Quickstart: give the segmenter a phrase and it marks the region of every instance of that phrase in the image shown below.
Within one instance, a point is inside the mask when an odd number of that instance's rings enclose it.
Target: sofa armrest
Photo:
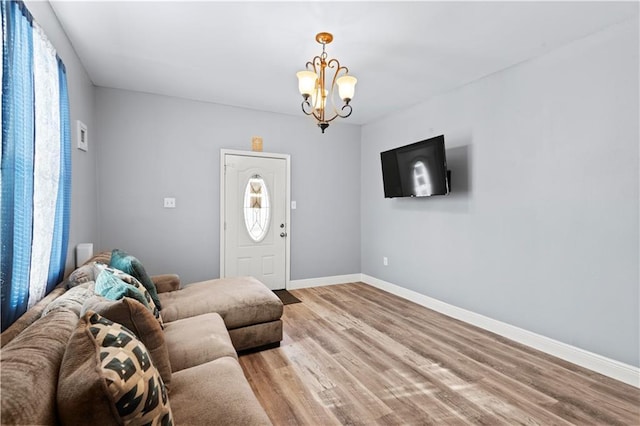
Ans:
[[[157,292],[160,293],[175,291],[180,289],[180,279],[178,275],[174,274],[164,274],[160,275],[154,275],[150,277],[153,283],[155,284]]]

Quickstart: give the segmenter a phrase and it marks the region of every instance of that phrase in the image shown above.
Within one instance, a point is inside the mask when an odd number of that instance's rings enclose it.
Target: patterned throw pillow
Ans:
[[[97,277],[95,292],[104,297],[111,300],[118,300],[123,297],[131,297],[137,300],[148,308],[164,329],[164,324],[159,310],[150,295],[138,280],[130,275],[114,268],[102,266],[103,270]]]
[[[144,305],[133,299],[126,297],[113,301],[94,294],[91,298],[85,301],[79,316],[83,316],[88,311],[93,311],[105,318],[121,325],[133,332],[144,345],[150,354],[154,365],[158,370],[168,391],[170,392],[171,376],[171,368],[168,350],[165,340],[165,336],[158,322],[151,312]]]
[[[155,285],[147,273],[143,265],[138,259],[122,250],[118,249],[113,249],[109,265],[111,267],[120,270],[134,277],[146,288],[158,309],[162,309]]]
[[[97,276],[100,272],[100,268],[93,262],[82,266],[73,271],[65,281],[65,287],[69,289],[88,282],[95,281]]]
[[[143,294],[134,286],[114,276],[113,271],[109,270],[103,270],[97,277],[95,285],[95,293],[111,300],[118,300],[124,297],[129,297],[138,301],[150,309],[150,307]]]
[[[104,318],[89,310],[80,320],[69,341],[60,369],[57,397],[58,412],[62,424],[88,424],[173,425],[173,419],[165,386],[144,345],[126,328]]]

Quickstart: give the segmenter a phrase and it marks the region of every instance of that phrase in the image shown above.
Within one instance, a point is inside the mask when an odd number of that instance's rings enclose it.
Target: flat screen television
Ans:
[[[385,198],[406,197],[422,197],[438,195],[445,195],[449,193],[450,174],[447,169],[444,141],[444,134],[435,137],[380,153],[381,161]]]

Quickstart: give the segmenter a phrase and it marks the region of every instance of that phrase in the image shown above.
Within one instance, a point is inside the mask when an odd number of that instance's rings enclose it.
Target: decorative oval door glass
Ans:
[[[267,234],[270,220],[270,203],[269,194],[264,179],[259,175],[253,175],[249,180],[245,188],[244,201],[244,216],[246,229],[250,237],[254,242],[261,242]]]

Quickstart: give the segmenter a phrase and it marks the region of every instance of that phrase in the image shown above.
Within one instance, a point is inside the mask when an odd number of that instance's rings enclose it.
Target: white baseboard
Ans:
[[[360,281],[408,300],[443,314],[497,334],[522,344],[591,370],[636,387],[640,389],[640,368],[629,365],[549,338],[467,310],[449,304],[429,297],[416,292],[364,274],[360,274]],[[353,282],[358,280],[353,279],[345,282]]]
[[[330,285],[351,283],[356,282],[362,281],[362,274],[352,274],[348,275],[344,275],[334,276],[319,278],[295,280],[290,280],[287,289],[291,290],[314,287]]]

